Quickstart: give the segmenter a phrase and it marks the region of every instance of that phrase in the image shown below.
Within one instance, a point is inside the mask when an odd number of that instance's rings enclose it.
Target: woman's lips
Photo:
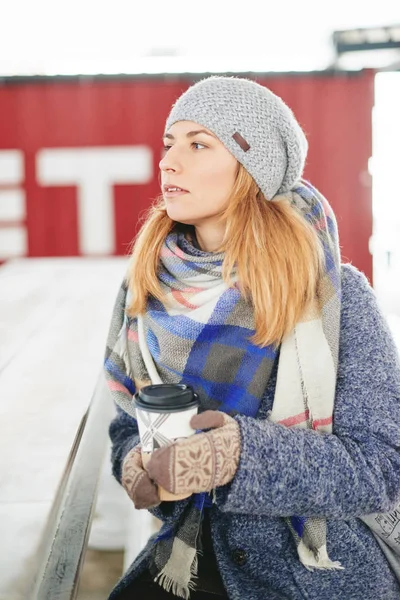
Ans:
[[[186,190],[181,189],[177,190],[171,190],[164,188],[164,196],[167,198],[171,198],[183,195],[188,193],[188,191]]]

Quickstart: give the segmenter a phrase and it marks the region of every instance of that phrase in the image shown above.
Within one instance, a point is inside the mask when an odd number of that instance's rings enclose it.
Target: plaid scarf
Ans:
[[[256,417],[278,351],[275,344],[260,349],[248,340],[255,332],[253,310],[238,292],[236,272],[232,274],[233,287],[228,287],[222,280],[223,254],[203,252],[189,243],[181,232],[174,231],[167,236],[160,257],[159,281],[166,298],[165,304],[152,297],[148,301],[146,313],[138,319],[129,317],[124,313],[130,296],[126,280],[121,286],[114,309],[106,348],[105,371],[109,388],[116,403],[135,418],[132,397],[138,387],[147,382],[185,383],[192,385],[200,398],[201,410],[210,409]],[[289,427],[311,428],[326,433],[331,433],[338,357],[340,320],[340,255],[335,217],[326,199],[304,179],[285,196],[316,230],[325,255],[325,270],[319,282],[316,297],[292,332],[283,339],[280,349],[276,389],[270,420]],[[212,503],[209,493],[193,495],[178,520],[167,530],[163,528],[153,545],[150,569],[155,579],[166,589],[183,598],[188,598],[190,590],[195,588],[198,553],[201,549],[201,525],[204,508]],[[341,568],[340,564],[329,559],[326,548],[326,518],[292,516],[285,519],[296,543],[300,561],[308,568]]]

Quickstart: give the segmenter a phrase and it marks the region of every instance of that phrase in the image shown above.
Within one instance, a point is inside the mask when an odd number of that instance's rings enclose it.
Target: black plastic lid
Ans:
[[[185,384],[154,384],[142,388],[134,397],[135,404],[137,407],[150,412],[177,412],[186,410],[198,406],[199,402],[198,397],[195,393],[192,387]]]

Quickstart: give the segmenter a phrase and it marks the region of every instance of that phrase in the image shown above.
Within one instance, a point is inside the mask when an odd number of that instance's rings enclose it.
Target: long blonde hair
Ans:
[[[290,204],[289,200],[282,197],[277,201],[267,201],[249,173],[240,163],[229,205],[220,217],[226,224],[225,234],[220,251],[225,252],[222,274],[227,285],[232,286],[231,274],[235,266],[238,276],[238,285],[243,296],[253,307],[256,333],[249,339],[262,348],[272,343],[279,344],[285,334],[291,331],[300,318],[305,308],[314,298],[323,263],[322,248],[315,231],[295,207]],[[127,311],[131,317],[145,312],[149,294],[164,302],[164,296],[157,277],[160,252],[166,236],[178,224],[168,216],[162,196],[157,198],[146,214],[143,225],[133,242],[127,281],[133,297]]]

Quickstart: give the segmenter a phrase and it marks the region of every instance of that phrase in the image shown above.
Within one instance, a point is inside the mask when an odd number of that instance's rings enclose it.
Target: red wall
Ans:
[[[145,77],[81,78],[15,79],[4,80],[0,85],[0,237],[7,229],[19,227],[27,232],[26,254],[30,256],[71,256],[83,254],[125,254],[136,228],[138,217],[158,192],[158,164],[161,154],[161,138],[166,117],[172,103],[198,76],[160,76]],[[254,77],[259,83],[267,85],[290,105],[304,129],[309,141],[309,152],[305,175],[330,201],[338,218],[343,260],[350,260],[371,279],[372,261],[367,247],[372,228],[371,185],[367,170],[371,149],[371,116],[374,76],[372,70],[356,73],[322,73],[266,75]],[[78,188],[74,182],[45,184],[39,174],[38,158],[42,149],[87,149],[91,153],[99,149],[133,148],[138,145],[147,146],[153,173],[148,182],[136,184],[128,179],[112,183],[110,194],[115,220],[112,229],[115,237],[105,251],[100,238],[99,248],[93,251],[83,245],[82,236],[88,235],[92,223],[95,232],[97,220],[92,218],[96,200],[92,200],[92,213],[86,216],[86,235],[79,234],[83,227],[79,213]],[[20,180],[5,182],[1,164],[7,150],[17,150],[24,166]],[[9,218],[1,212],[2,193],[17,189],[23,197],[23,211]],[[93,182],[103,174],[99,166],[91,175]],[[26,252],[21,248],[16,254]]]

